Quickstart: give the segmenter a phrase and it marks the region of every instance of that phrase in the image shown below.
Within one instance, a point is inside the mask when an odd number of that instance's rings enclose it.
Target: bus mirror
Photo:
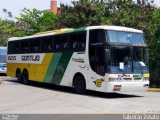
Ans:
[[[122,70],[124,69],[124,64],[125,63],[121,62],[119,64],[119,69],[123,69]]]

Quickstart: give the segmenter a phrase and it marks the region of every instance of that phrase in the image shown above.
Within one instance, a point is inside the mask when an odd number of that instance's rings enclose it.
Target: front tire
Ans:
[[[83,76],[76,76],[74,79],[73,86],[75,91],[80,94],[84,94],[86,91],[86,85],[85,80]]]

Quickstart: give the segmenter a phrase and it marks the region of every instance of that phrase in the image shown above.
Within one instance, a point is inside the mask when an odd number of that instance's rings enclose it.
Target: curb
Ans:
[[[4,82],[0,80],[0,85],[4,84],[2,83]]]
[[[160,88],[148,88],[148,91],[155,92],[160,92]]]

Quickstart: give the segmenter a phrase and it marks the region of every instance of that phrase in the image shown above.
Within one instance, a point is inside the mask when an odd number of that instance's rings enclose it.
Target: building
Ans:
[[[57,0],[51,0],[51,8],[50,9],[52,13],[53,11],[53,13],[58,15],[62,13],[61,12],[60,7],[58,7],[58,3]]]

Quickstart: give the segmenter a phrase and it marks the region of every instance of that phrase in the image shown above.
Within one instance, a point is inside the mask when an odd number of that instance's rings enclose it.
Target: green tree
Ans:
[[[72,2],[72,5],[70,6],[62,4],[61,5],[61,14],[58,18],[57,25],[57,27],[61,28],[66,27],[71,27],[75,28],[80,27],[92,25],[97,25],[101,24],[105,15],[105,4],[103,2],[99,2],[94,0],[78,0],[80,1],[76,1]]]
[[[13,21],[9,20],[4,20],[0,18],[0,45],[6,45],[7,43],[8,38],[12,37],[13,36],[13,32],[15,28],[15,23]]]
[[[26,8],[24,8],[20,14],[20,17],[15,19],[19,20],[17,21],[22,21],[26,23],[27,25],[24,30],[28,33],[31,34],[38,32],[50,30],[54,28],[54,22],[57,18],[58,17],[49,11],[43,11],[35,9],[31,10]]]

